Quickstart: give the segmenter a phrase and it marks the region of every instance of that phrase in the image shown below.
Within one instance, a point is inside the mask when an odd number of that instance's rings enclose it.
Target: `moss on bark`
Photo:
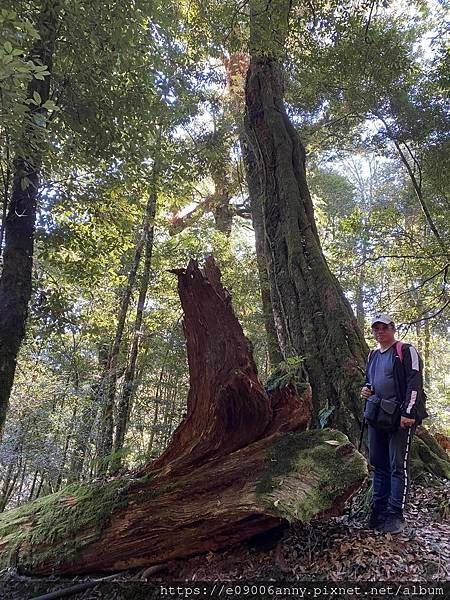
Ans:
[[[98,538],[116,510],[127,505],[127,491],[131,484],[130,480],[116,479],[108,482],[101,481],[84,484],[72,484],[56,493],[33,501],[0,515],[0,566],[4,567],[18,564],[26,568],[45,562],[51,557],[60,557],[62,561],[74,557],[79,550]],[[32,549],[39,546],[39,554],[34,556]]]
[[[291,522],[295,520],[306,522],[319,514],[333,512],[333,506],[338,510],[339,499],[352,490],[356,490],[367,475],[367,465],[363,456],[355,452],[347,437],[337,430],[326,429],[287,434],[268,448],[267,463],[256,489],[263,502],[267,503],[277,515]],[[292,487],[298,487],[298,494],[292,494]]]
[[[413,480],[420,480],[430,474],[440,478],[450,479],[450,461],[446,458],[444,458],[434,451],[433,446],[424,441],[419,436],[414,436],[411,450],[411,475]]]

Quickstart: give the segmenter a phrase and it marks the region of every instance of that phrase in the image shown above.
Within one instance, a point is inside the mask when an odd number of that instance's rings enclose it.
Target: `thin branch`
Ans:
[[[400,327],[405,326],[411,327],[414,324],[433,319],[440,315],[450,304],[450,299],[446,301],[446,302],[438,311],[431,315],[425,317],[423,316],[419,319],[399,324]]]
[[[426,279],[421,283],[416,286],[414,286],[401,292],[396,296],[390,300],[391,305],[393,303],[403,296],[410,293],[418,290],[434,279],[443,272],[444,274],[443,283],[446,284],[447,282],[446,278],[449,267],[449,264],[446,264],[443,268],[438,271],[433,275]]]
[[[420,180],[418,181],[410,164],[402,149],[400,144],[403,143],[408,152],[413,156],[406,142],[397,138],[391,130],[384,117],[377,112],[372,112],[383,124],[389,139],[393,142],[399,154],[402,161],[408,172],[417,198],[428,223],[439,244],[447,257],[450,257],[449,251],[441,237],[441,236],[431,216],[428,205],[422,193],[421,186],[421,171],[419,171]]]
[[[358,269],[362,267],[367,262],[376,262],[376,261],[388,258],[408,259],[421,260],[428,260],[439,257],[446,256],[442,253],[438,253],[436,254],[421,256],[416,255],[418,254],[404,255],[398,255],[390,254],[375,256],[376,257],[371,256],[367,257],[361,262],[354,266],[353,269]]]
[[[370,8],[369,16],[365,27],[364,39],[367,44],[371,43],[371,41],[368,36],[368,31],[371,23],[372,15],[374,9],[377,3],[377,0],[372,0],[372,2]]]

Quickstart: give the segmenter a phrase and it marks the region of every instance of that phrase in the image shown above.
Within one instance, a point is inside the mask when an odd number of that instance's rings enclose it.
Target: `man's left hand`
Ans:
[[[406,428],[411,426],[415,423],[415,419],[412,419],[407,417],[401,416],[400,425],[401,428]]]

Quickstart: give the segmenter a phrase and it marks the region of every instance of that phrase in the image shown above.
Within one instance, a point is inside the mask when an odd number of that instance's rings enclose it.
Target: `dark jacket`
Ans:
[[[423,364],[420,356],[412,344],[402,343],[401,359],[397,350],[397,344],[394,345],[394,351],[395,355],[393,369],[393,373],[395,384],[397,401],[401,404],[402,410],[402,416],[415,419],[416,425],[420,425],[423,419],[428,416],[425,405],[426,403],[426,395],[423,388]],[[372,350],[369,354],[366,371],[366,376],[369,371],[369,367],[374,355],[377,350]]]

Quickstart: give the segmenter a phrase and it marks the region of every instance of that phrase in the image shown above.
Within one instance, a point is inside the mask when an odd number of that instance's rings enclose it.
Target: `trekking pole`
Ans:
[[[363,418],[361,426],[361,430],[358,447],[358,452],[362,452],[361,451],[364,435],[364,431],[367,424],[367,422],[364,416],[367,400],[366,398],[364,405],[363,416]],[[353,501],[353,495],[350,500],[349,509],[349,515],[348,517],[349,521],[352,517]],[[372,389],[372,387],[369,383],[367,386],[371,389]]]
[[[364,417],[366,410],[367,398],[366,398],[364,403],[363,416],[363,421],[362,421],[360,437],[358,447],[358,452],[361,452],[361,449],[364,435],[364,431],[367,424],[367,422],[365,416]],[[374,393],[374,389],[372,385],[373,384],[367,383],[366,382],[365,387],[369,389],[371,393]]]
[[[361,449],[364,435],[364,431],[367,423],[366,422],[365,417],[363,417],[363,421],[362,421],[360,437],[358,447],[358,452],[361,452]],[[350,500],[349,507],[349,512],[348,519],[350,520],[352,519],[353,501],[353,495]]]
[[[364,431],[367,424],[365,417],[363,417],[363,421],[361,426],[361,430],[359,442],[358,447],[358,452],[361,452],[361,449],[364,435]]]

